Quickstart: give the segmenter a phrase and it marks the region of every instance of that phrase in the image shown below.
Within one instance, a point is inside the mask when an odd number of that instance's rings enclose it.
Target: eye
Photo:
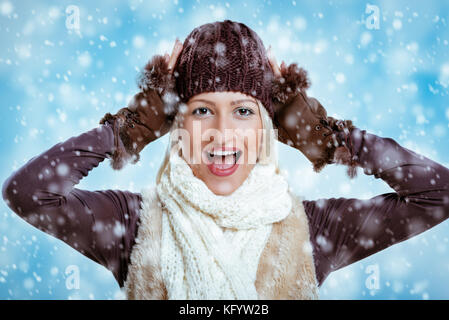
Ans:
[[[197,115],[201,116],[203,115],[207,115],[208,111],[209,113],[210,111],[208,108],[204,107],[200,107],[195,109],[194,109],[192,113],[193,115]]]
[[[320,125],[316,125],[315,127],[315,131],[316,129],[317,131],[321,129],[321,126]]]
[[[237,109],[238,115],[245,117],[247,117],[253,114],[254,114],[254,110],[253,112],[250,108],[243,107],[241,107]]]

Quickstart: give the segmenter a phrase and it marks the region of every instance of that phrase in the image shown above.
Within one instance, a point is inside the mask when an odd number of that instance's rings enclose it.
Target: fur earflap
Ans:
[[[292,63],[287,67],[281,66],[281,77],[275,77],[272,82],[272,96],[275,101],[278,101],[284,104],[288,103],[299,91],[308,89],[311,84],[306,70],[300,67],[296,63]]]
[[[140,89],[144,92],[151,90],[155,90],[162,96],[168,93],[173,93],[175,86],[175,78],[170,71],[163,55],[154,55],[144,68],[138,78],[137,83]]]

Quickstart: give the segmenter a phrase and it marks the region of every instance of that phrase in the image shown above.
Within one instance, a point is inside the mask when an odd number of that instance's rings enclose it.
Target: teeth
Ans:
[[[234,164],[238,162],[237,161],[240,157],[242,153],[241,151],[227,151],[217,150],[213,152],[207,152],[208,156],[211,161],[214,161],[211,159],[215,156],[223,156],[234,155]]]
[[[209,152],[210,155],[213,156],[224,156],[233,155],[237,153],[238,152],[232,151],[225,151],[221,150],[217,150],[213,152]]]

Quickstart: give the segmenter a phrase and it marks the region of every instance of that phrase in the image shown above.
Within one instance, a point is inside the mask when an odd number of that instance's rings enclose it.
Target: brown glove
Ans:
[[[168,132],[174,119],[177,109],[177,105],[179,98],[174,92],[174,77],[170,72],[166,57],[157,54],[146,66],[142,74],[139,82],[139,86],[142,91],[136,94],[128,106],[121,109],[115,114],[108,113],[100,120],[100,124],[110,123],[113,127],[115,139],[115,150],[112,156],[111,165],[113,169],[118,170],[122,168],[130,161],[134,164],[138,162],[140,158],[140,151],[148,144]],[[119,138],[123,144],[124,150],[120,147],[120,143]]]
[[[327,164],[338,163],[348,165],[347,175],[351,178],[355,177],[357,173],[356,168],[357,164],[352,159],[352,145],[350,139],[350,132],[354,127],[351,120],[339,120],[328,116],[325,109],[317,99],[307,96],[305,91],[310,85],[306,71],[295,64],[286,67],[283,62],[280,69],[281,76],[274,80],[273,89],[274,123],[278,131],[278,139],[283,142],[301,151],[312,163],[315,172],[320,172]]]

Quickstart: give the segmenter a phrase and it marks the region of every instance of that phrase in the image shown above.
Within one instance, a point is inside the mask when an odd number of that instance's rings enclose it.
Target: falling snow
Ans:
[[[362,6],[342,6],[333,1],[322,4],[291,1],[279,6],[277,2],[243,3],[236,1],[219,2],[143,1],[134,0],[111,4],[106,1],[85,3],[81,9],[79,29],[69,21],[65,6],[44,0],[38,4],[7,0],[0,0],[0,29],[2,44],[0,51],[0,70],[2,77],[3,115],[2,119],[3,181],[28,161],[54,145],[98,126],[102,115],[125,106],[136,92],[135,77],[152,55],[170,53],[176,36],[182,41],[192,29],[200,24],[228,18],[244,22],[257,32],[266,46],[270,45],[278,62],[296,63],[308,70],[312,85],[308,93],[320,100],[330,116],[352,120],[356,126],[376,135],[393,138],[402,146],[449,166],[449,114],[449,36],[447,29],[448,4],[440,1],[381,3],[379,29],[367,28],[367,14]],[[33,213],[24,221],[3,202],[0,219],[0,299],[123,299],[124,295],[108,270],[52,236],[30,226],[51,220],[51,214]],[[443,223],[431,230],[331,274],[319,291],[323,299],[418,299],[449,298],[445,283],[449,282],[448,225]],[[355,180],[346,179],[344,167],[330,166],[317,175],[304,156],[292,148],[279,145],[280,163],[286,171],[292,189],[307,199],[317,199],[316,206],[321,209],[330,204],[326,199],[342,197],[368,199],[394,190],[380,179],[375,180],[369,167]],[[82,190],[128,190],[134,192],[154,179],[167,140],[160,139],[142,153],[142,161],[119,172],[112,172],[107,160],[84,177],[78,168],[71,168],[61,158],[50,161],[35,176],[40,182],[54,176],[82,180],[75,187]],[[64,203],[67,190],[52,184],[47,195],[37,192],[28,195],[31,202],[48,201]],[[127,225],[118,221],[111,225],[96,220],[93,230],[86,230],[94,236],[111,229],[113,237],[122,237]],[[220,67],[230,62],[223,56],[229,48],[221,43],[210,50],[217,55],[216,64]],[[92,212],[71,212],[52,220],[55,225],[64,226],[76,219],[76,215]],[[372,233],[394,239],[394,228],[381,229],[377,221],[371,221]],[[325,254],[336,249],[325,235],[313,239]],[[377,240],[374,236],[357,239],[361,248],[371,249]],[[69,289],[68,282],[73,272],[80,272],[79,289]],[[396,170],[388,173],[399,179],[414,179],[413,173]],[[75,156],[99,151],[93,145],[74,151]],[[407,222],[410,234],[423,224],[417,219]],[[366,204],[362,201],[354,203],[346,214],[351,214]],[[392,154],[378,160],[389,164],[398,161]],[[435,185],[441,180],[438,176],[431,176],[428,183]],[[107,245],[115,239],[100,238],[100,243]],[[378,270],[380,276],[377,283],[370,277]],[[444,213],[436,210],[430,214],[437,218]],[[310,254],[313,248],[306,246],[301,249]]]

